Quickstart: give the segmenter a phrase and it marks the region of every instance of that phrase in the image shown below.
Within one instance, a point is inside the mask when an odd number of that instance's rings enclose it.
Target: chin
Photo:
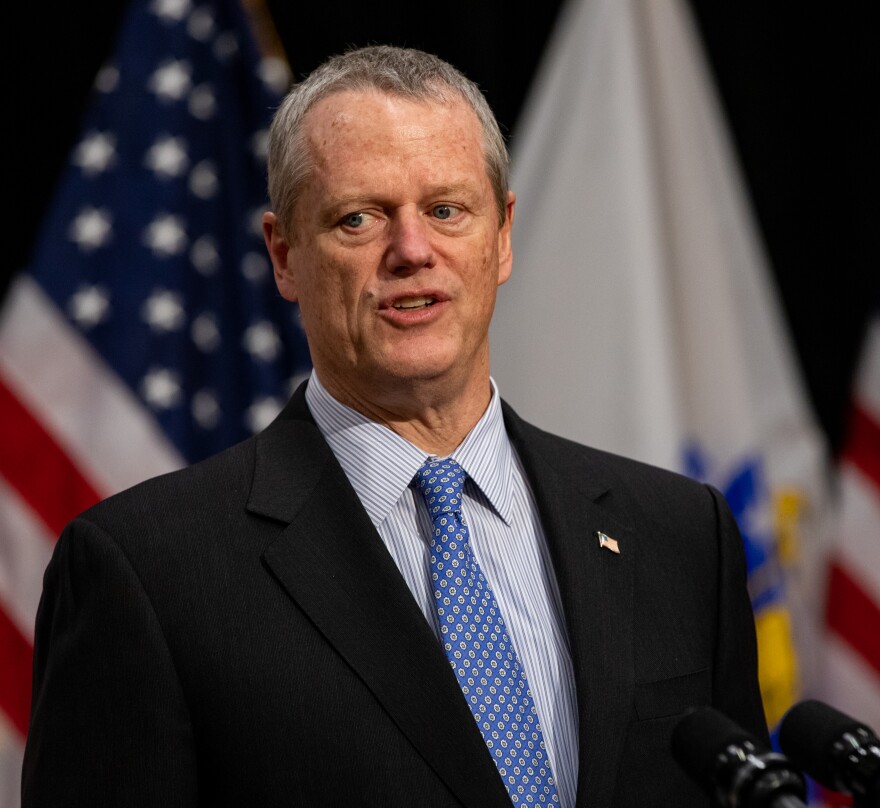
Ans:
[[[377,382],[395,382],[404,383],[409,382],[418,383],[444,379],[449,377],[462,367],[461,363],[447,357],[433,357],[424,355],[405,358],[396,357],[394,361],[376,366],[372,375]]]
[[[455,350],[453,346],[440,344],[435,341],[428,342],[424,341],[392,346],[377,358],[376,367],[379,373],[383,372],[395,378],[429,379],[441,375],[462,363],[460,352]]]
[[[384,369],[377,374],[378,378],[391,379],[402,383],[411,382],[415,383],[442,380],[450,375],[452,368],[447,365],[440,366],[433,364],[422,363],[409,365],[399,365],[389,369]]]

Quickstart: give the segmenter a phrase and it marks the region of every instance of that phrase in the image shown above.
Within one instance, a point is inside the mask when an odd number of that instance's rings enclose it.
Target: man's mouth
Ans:
[[[393,303],[393,308],[400,310],[414,310],[424,308],[433,305],[436,301],[434,297],[428,296],[417,296],[415,297],[403,298]]]

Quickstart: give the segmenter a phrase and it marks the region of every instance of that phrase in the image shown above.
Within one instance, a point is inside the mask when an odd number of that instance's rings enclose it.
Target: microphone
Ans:
[[[780,725],[779,740],[781,748],[804,771],[821,784],[832,790],[852,795],[855,807],[862,805],[868,808],[880,806],[880,740],[870,728],[830,706],[816,700],[808,700],[795,705],[784,715]]]
[[[718,711],[706,707],[693,710],[678,723],[673,731],[671,747],[673,756],[682,768],[723,808],[805,808],[806,786],[804,778],[783,755],[763,746],[761,742]]]

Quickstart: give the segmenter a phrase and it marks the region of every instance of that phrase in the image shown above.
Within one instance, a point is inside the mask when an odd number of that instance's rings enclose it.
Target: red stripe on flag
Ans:
[[[817,790],[821,798],[821,805],[825,808],[847,808],[853,805],[852,795],[849,795],[832,791],[820,785]]]
[[[848,435],[844,452],[844,457],[852,463],[866,475],[880,495],[880,423],[866,410],[856,403],[851,413]]]
[[[827,605],[827,618],[828,626],[855,651],[880,675],[880,633],[877,629],[880,624],[880,604],[875,603],[870,596],[847,572],[840,564],[833,561],[830,565],[830,575]]]
[[[99,501],[99,495],[63,450],[0,378],[0,446],[4,447],[0,455],[0,472],[47,525],[51,532],[58,535],[67,523],[79,513]]]
[[[24,738],[28,727],[32,685],[32,666],[33,650],[29,642],[0,607],[0,707],[9,718],[12,725],[17,728]]]

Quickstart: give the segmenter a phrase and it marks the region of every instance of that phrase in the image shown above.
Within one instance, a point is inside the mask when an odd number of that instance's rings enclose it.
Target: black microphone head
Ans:
[[[711,790],[716,783],[716,773],[719,753],[732,745],[739,746],[751,740],[751,736],[726,716],[712,708],[702,707],[694,709],[677,723],[671,737],[671,750],[674,758],[683,769],[687,773],[707,790]]]
[[[694,709],[678,722],[671,736],[671,749],[673,757],[683,770],[722,806],[753,808],[766,808],[785,804],[802,806],[806,792],[803,777],[791,765],[785,757],[763,746],[760,741],[730,719],[712,708],[701,707]]]
[[[815,700],[808,700],[791,707],[780,722],[779,743],[784,753],[800,768],[820,783],[836,790],[850,790],[849,775],[843,762],[847,750],[841,747],[841,742],[847,734],[857,743],[876,743],[876,736],[866,725],[822,702]]]

